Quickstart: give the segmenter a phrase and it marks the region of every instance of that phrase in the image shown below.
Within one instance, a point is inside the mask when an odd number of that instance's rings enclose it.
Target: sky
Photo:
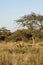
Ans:
[[[32,12],[34,12],[38,14],[43,14],[43,0],[0,0],[0,28],[3,27],[7,27],[5,28],[12,30],[10,31],[15,31],[13,30],[17,29],[17,26],[15,21],[13,21],[24,15],[28,14]]]

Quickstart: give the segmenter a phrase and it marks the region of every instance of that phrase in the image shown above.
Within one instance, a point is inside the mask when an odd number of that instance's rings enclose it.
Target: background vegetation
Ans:
[[[43,65],[43,15],[37,15],[34,13],[33,13],[29,15],[24,15],[24,16],[17,20],[16,21],[19,26],[19,24],[21,25],[25,28],[21,29],[23,28],[17,30],[13,32],[12,32],[4,27],[0,29],[0,65]]]

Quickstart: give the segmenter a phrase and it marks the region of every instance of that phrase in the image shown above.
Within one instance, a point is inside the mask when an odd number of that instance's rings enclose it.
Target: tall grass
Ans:
[[[30,44],[29,42],[26,42],[26,43],[25,42],[18,42],[18,43],[15,43],[15,42],[8,42],[7,44],[4,43],[4,44],[3,43],[0,43],[0,65],[43,65],[43,45],[41,46],[40,43],[37,44],[36,42],[35,47],[33,48],[32,44]],[[43,44],[43,43],[42,44]]]

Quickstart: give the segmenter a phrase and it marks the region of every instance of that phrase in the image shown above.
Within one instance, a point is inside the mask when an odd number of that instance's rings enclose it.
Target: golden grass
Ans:
[[[1,42],[0,45],[0,65],[43,65],[43,43],[42,41],[40,45],[40,42],[35,44],[35,47],[33,48],[32,44],[28,43],[30,42],[26,42],[20,41],[22,42]]]

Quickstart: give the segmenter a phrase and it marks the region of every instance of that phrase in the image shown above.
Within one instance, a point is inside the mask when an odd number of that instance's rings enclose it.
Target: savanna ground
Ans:
[[[36,44],[33,46],[32,42],[27,42],[19,41],[17,42],[0,42],[0,65],[43,65],[43,42],[34,43]]]

